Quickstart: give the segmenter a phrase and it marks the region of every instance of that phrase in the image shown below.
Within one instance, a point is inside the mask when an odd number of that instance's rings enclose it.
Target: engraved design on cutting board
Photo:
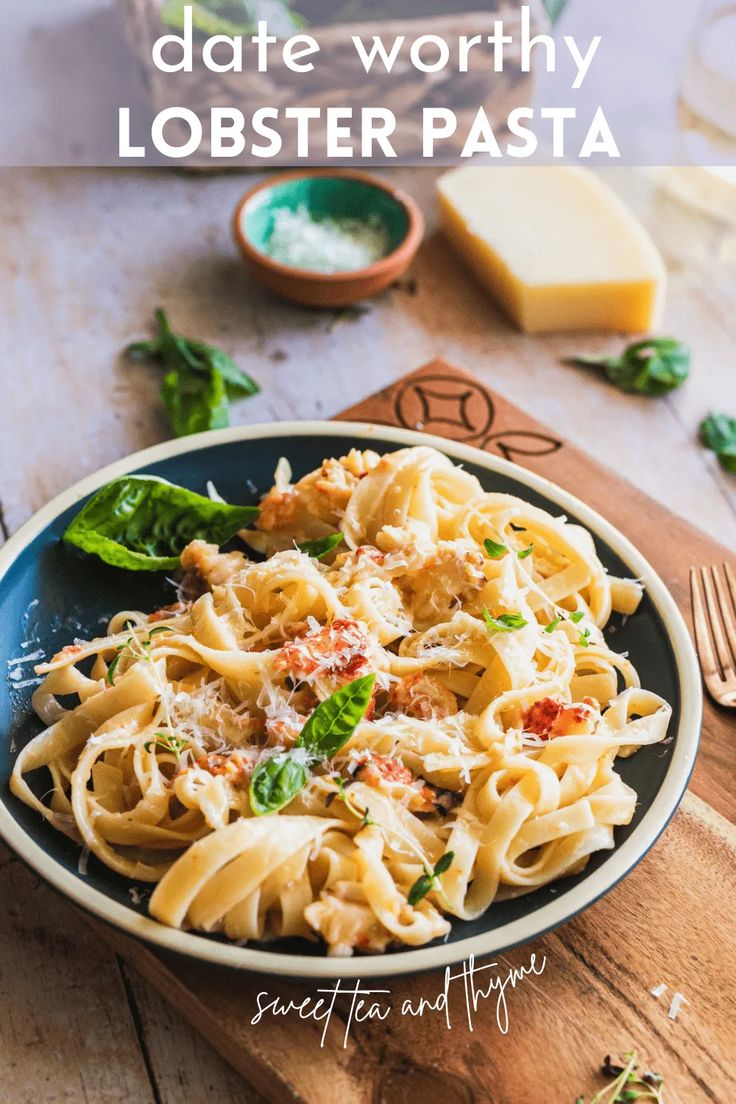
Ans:
[[[509,461],[516,456],[532,457],[553,454],[562,448],[563,442],[548,434],[535,431],[507,429],[491,432],[496,420],[496,408],[492,397],[482,385],[474,381],[443,374],[436,374],[406,381],[391,392],[393,411],[397,423],[404,428],[434,432],[453,440],[471,442],[488,451],[496,451]]]

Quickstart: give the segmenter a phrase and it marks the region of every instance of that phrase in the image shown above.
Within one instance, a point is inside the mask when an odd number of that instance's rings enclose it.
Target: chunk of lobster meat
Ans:
[[[412,812],[426,814],[439,811],[438,792],[421,778],[417,778],[398,758],[368,753],[357,760],[357,765],[354,775],[355,779],[378,790],[384,794],[403,803]]]
[[[222,776],[232,785],[236,787],[244,787],[249,784],[255,763],[253,756],[235,751],[231,753],[221,753],[211,752],[204,756],[195,759],[196,766],[214,776]]]
[[[306,907],[304,915],[311,928],[326,941],[329,956],[350,956],[356,950],[368,953],[382,953],[391,941],[391,935],[380,923],[367,903],[324,893],[321,898]],[[341,887],[338,883],[335,888],[338,892]]]
[[[405,714],[424,720],[433,720],[447,717],[458,713],[458,702],[454,693],[433,673],[422,671],[409,675],[392,685],[390,693],[388,706],[391,711]]]
[[[274,486],[261,501],[259,516],[256,523],[256,527],[265,532],[286,528],[293,525],[298,505],[298,499],[294,490],[280,490]]]
[[[197,596],[225,583],[244,568],[248,562],[242,552],[221,553],[217,545],[197,539],[190,542],[184,549],[181,555],[181,564],[184,574],[182,589],[187,595]]]
[[[547,697],[532,704],[523,716],[523,730],[546,739],[587,731],[591,721],[598,711],[597,703],[591,698],[585,697],[581,703],[566,703]]]
[[[296,681],[314,681],[318,679],[327,679],[343,685],[367,673],[370,661],[371,641],[364,627],[355,619],[339,618],[324,626],[316,624],[307,633],[285,643],[278,652],[274,661],[275,668],[286,673]]]
[[[68,645],[65,645],[60,651],[53,655],[50,661],[51,663],[55,663],[72,656],[79,654],[83,649],[83,645],[79,644],[72,644]]]
[[[326,459],[318,470],[310,473],[292,486],[279,482],[263,498],[254,532],[243,534],[250,544],[260,551],[270,553],[290,547],[297,543],[325,536],[337,530],[354,489],[360,480],[372,470],[381,458],[371,450],[363,451],[352,449],[345,457]]]
[[[171,619],[189,611],[192,605],[192,601],[177,601],[177,602],[164,606],[150,614],[148,618],[148,624],[155,623]]]
[[[362,545],[355,549],[348,551],[339,551],[332,565],[332,570],[335,574],[337,586],[347,588],[357,582],[374,576],[377,565],[382,565],[386,558],[385,554],[378,549],[370,545]]]
[[[410,580],[400,580],[409,591],[415,622],[433,624],[439,619],[445,618],[454,610],[465,605],[479,594],[486,582],[483,556],[477,549],[459,541],[442,541],[424,558],[419,570],[415,569]]]
[[[371,450],[362,451],[353,448],[347,455],[338,459],[330,458],[325,460],[314,482],[314,487],[333,511],[344,512],[357,483],[369,473],[380,460],[379,455]]]
[[[411,770],[395,758],[376,754],[370,754],[358,760],[358,764],[355,774],[357,779],[378,789],[382,782],[396,782],[408,785],[414,783],[415,777]]]

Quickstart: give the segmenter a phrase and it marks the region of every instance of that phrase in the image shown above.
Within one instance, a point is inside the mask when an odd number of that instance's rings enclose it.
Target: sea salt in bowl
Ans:
[[[379,178],[356,170],[322,170],[287,171],[261,182],[245,194],[236,208],[233,224],[234,238],[247,264],[265,287],[286,298],[313,307],[343,307],[373,296],[397,280],[410,265],[423,236],[424,220],[413,198]]]

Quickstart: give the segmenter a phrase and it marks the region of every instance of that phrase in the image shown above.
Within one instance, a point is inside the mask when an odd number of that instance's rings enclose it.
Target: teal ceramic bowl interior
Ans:
[[[353,218],[368,222],[379,218],[388,233],[388,245],[383,256],[388,256],[400,247],[409,232],[410,220],[406,205],[390,190],[359,177],[336,175],[289,176],[266,185],[255,192],[246,203],[240,215],[241,230],[253,247],[266,256],[274,225],[274,212],[285,207],[294,212],[305,206],[316,222],[326,218]]]

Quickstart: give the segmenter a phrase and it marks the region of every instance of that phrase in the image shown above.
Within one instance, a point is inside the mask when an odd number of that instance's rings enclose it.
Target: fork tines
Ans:
[[[690,578],[695,637],[705,684],[712,697],[723,706],[736,707],[736,581],[730,566],[725,563],[719,567],[714,565],[697,569],[691,567]]]

